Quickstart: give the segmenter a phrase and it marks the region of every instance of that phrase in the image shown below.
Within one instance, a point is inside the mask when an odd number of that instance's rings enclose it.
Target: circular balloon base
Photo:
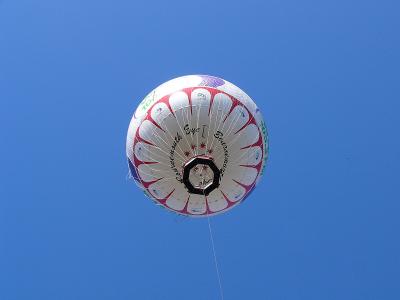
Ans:
[[[199,156],[193,158],[186,163],[183,168],[183,182],[189,193],[207,196],[220,185],[221,172],[215,164],[212,158],[204,156]]]

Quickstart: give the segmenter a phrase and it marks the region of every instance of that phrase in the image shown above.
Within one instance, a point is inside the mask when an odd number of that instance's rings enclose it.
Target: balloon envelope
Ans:
[[[131,176],[151,199],[166,208],[177,213],[190,216],[206,216],[224,212],[241,203],[257,185],[263,173],[268,154],[268,140],[266,127],[259,109],[249,96],[230,82],[216,77],[204,75],[188,75],[171,80],[161,85],[148,94],[140,104],[132,117],[127,136],[127,155]]]

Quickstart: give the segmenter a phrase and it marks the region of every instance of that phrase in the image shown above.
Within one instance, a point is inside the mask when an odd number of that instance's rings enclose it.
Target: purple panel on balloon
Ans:
[[[216,77],[205,75],[201,75],[202,81],[200,84],[200,86],[215,87],[221,86],[225,83],[224,80],[221,79]]]

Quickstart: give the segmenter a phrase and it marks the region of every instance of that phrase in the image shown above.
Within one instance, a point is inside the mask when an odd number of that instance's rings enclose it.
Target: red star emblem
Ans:
[[[185,157],[186,155],[187,157],[191,154],[190,153],[189,151],[185,151],[184,155],[185,153]]]
[[[205,149],[206,145],[205,143],[201,143],[200,147],[201,149]]]
[[[191,147],[192,150],[195,150],[196,148],[196,146],[192,144]]]
[[[208,149],[207,153],[208,152],[210,154],[214,153],[213,152],[213,149]]]

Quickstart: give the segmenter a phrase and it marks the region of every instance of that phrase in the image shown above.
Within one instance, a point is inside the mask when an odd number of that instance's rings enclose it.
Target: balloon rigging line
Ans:
[[[144,170],[140,171],[140,172],[145,175],[156,178],[155,174],[156,174],[161,171],[161,170],[151,167],[151,164],[147,164],[146,167],[152,171],[153,171],[153,174],[142,171]],[[167,155],[169,155],[169,154],[157,146],[155,146],[156,148]],[[159,161],[156,163],[163,165],[167,167],[169,167],[169,165]],[[158,155],[156,156],[163,157],[154,151],[150,151],[149,149],[149,152],[153,154],[157,154]],[[168,181],[171,179],[175,179],[175,177],[165,177],[162,179],[167,179]],[[137,172],[139,172],[139,168],[135,166],[134,167]],[[143,156],[148,157],[150,157],[151,156],[145,155]],[[153,128],[153,133],[155,133],[155,131]],[[159,138],[162,140],[162,139],[160,136]],[[184,161],[180,159],[179,161]],[[152,145],[151,147],[153,147]]]
[[[214,128],[214,134],[212,132],[211,140],[211,144],[210,149],[212,149],[214,145],[215,137],[213,140],[212,136],[213,137],[216,132],[220,130],[220,126],[222,125],[221,131],[223,129],[225,124],[222,123],[224,122],[217,122],[218,118],[218,114],[219,108],[217,112],[215,115],[214,122],[211,123],[216,124],[218,125],[216,126],[218,127]],[[227,115],[230,112],[227,112],[222,109],[221,110],[221,117],[220,115],[221,121],[224,116],[225,116],[226,119]],[[220,104],[224,101],[220,101],[219,106]],[[219,149],[222,151],[223,153],[223,149]]]
[[[176,151],[176,153],[182,160],[183,161],[186,159],[178,152],[180,151]],[[160,135],[159,138],[169,147],[170,147],[169,143],[164,140]],[[166,127],[167,131],[164,131],[164,133],[168,133],[172,139],[173,141],[174,137],[169,133],[168,129]],[[177,143],[177,147],[183,154],[183,152],[179,145]],[[156,130],[157,129],[153,128],[154,132],[156,132]],[[168,138],[167,136],[166,138]]]
[[[183,135],[184,135],[184,133],[181,126],[179,122],[179,118],[178,117],[177,119],[175,115],[175,121],[176,119],[177,124]],[[170,136],[172,140],[174,140],[174,136],[172,135],[168,129],[168,126],[165,126],[165,128]],[[180,146],[181,145],[177,144],[177,148],[181,151],[182,155],[184,152]],[[180,153],[176,153],[182,158],[183,158],[183,162],[185,161],[185,157],[184,159],[181,155],[178,154]],[[189,145],[188,145],[189,147],[191,146]],[[164,121],[165,123],[165,120]]]
[[[225,120],[225,122],[219,122],[223,124],[222,125],[221,131],[223,132],[225,131],[224,136],[229,136],[231,130],[230,130],[233,126],[233,128],[236,126],[240,119],[240,113],[237,114],[233,116],[233,120],[230,123],[226,131],[225,129],[226,123],[226,120],[231,116],[233,112],[233,110],[228,113],[228,115],[224,118],[228,118]],[[213,144],[216,139],[213,139],[212,142],[212,146]],[[218,130],[220,125],[219,123],[217,131]],[[235,107],[234,110],[236,109]]]
[[[224,299],[223,287],[222,286],[221,276],[218,264],[214,241],[213,234],[211,227],[211,224],[210,217],[207,213],[208,224],[210,236],[211,243],[213,254],[216,271],[218,279],[219,286],[221,299],[222,300]]]
[[[182,111],[182,117],[183,121],[185,121],[184,116],[185,118],[185,114],[184,110],[186,110],[186,116],[187,118],[186,123],[189,124],[189,114],[190,106],[186,106],[179,109]],[[185,134],[183,130],[183,126],[180,124],[179,119],[181,119],[177,117],[176,119],[177,121],[178,127],[180,130],[182,134],[182,136],[185,136]],[[189,143],[188,139],[184,138],[183,140],[185,141],[189,148],[190,149],[191,149],[191,145]],[[177,112],[174,113],[177,115]],[[181,149],[182,153],[184,152]],[[185,162],[185,161],[186,160],[182,161]]]
[[[237,124],[239,124],[239,121],[241,116],[241,112],[238,112],[236,115],[236,120],[233,122],[231,124],[228,129],[227,129],[225,134],[227,135],[225,136],[230,136],[233,131],[236,127]],[[244,105],[239,105],[236,107],[241,107],[242,112],[244,109],[245,111]],[[247,120],[246,122],[248,122]]]
[[[202,103],[201,102],[197,105],[196,109],[197,113],[197,122],[195,128],[199,128],[200,121],[200,117],[201,107]],[[197,147],[195,149],[195,156],[199,155],[198,154],[197,150],[198,152],[199,138],[199,134],[196,134],[197,142],[196,140],[196,145]],[[192,100],[193,102],[193,99]]]
[[[219,123],[216,131],[221,130],[223,133],[225,130],[225,136],[229,136],[229,134],[231,127],[235,127],[237,123],[238,123],[240,118],[240,114],[237,114],[237,115],[233,117],[233,119],[230,123],[226,131],[225,128],[227,124],[227,122],[221,122]],[[220,153],[217,154],[216,152],[215,157],[220,157],[225,154],[224,153],[223,148],[220,148]],[[232,111],[226,115],[225,118],[229,118],[229,115],[234,111]],[[212,139],[212,142],[211,147],[213,146],[214,142],[217,139]],[[220,127],[221,123],[222,123],[222,128],[220,129]],[[221,119],[223,116],[223,114],[221,114]]]
[[[218,110],[217,113],[215,116],[215,122],[213,122],[213,124],[217,124],[217,129],[216,127],[214,133],[215,133],[220,130],[220,126],[222,125],[221,132],[224,128],[225,124],[222,122],[217,122],[218,116]],[[224,115],[225,115],[225,118],[227,118],[229,112],[225,112],[225,111],[221,109],[221,120]],[[211,139],[211,144],[210,148],[212,149],[214,142],[217,139]],[[220,105],[222,102],[223,101],[220,101]],[[223,148],[222,151],[223,153]]]
[[[213,100],[212,102],[210,97],[209,112],[209,116],[208,123],[207,123],[209,127],[207,131],[207,136],[205,145],[209,148],[207,149],[212,149],[209,146],[209,138],[211,130],[211,126],[209,126],[213,123],[211,123],[211,119],[213,114],[212,112],[212,108],[214,104],[214,102]],[[214,95],[214,99],[215,101],[215,97]],[[218,114],[218,111],[217,112]]]
[[[167,145],[167,147],[171,146],[163,139],[161,137],[158,133],[156,129],[156,127],[152,129],[152,133],[156,135],[158,138],[162,140],[163,143]],[[181,160],[184,160],[184,156],[183,158],[179,153],[176,152],[178,156],[179,156],[183,159]]]
[[[168,156],[170,154],[164,150],[159,147],[161,146],[155,145],[153,146],[151,146],[157,148],[159,150],[164,153]],[[135,141],[137,142],[140,140],[136,138],[135,137]],[[155,129],[152,129],[152,133],[156,132],[155,131]],[[166,143],[168,145],[164,140],[163,139],[164,143]],[[160,137],[158,138],[162,140]],[[154,144],[154,141],[150,141],[153,142]]]
[[[218,101],[218,107],[215,114],[214,115],[214,111],[212,109],[215,103],[215,97],[214,95],[214,100],[211,105],[211,103],[210,102],[211,107],[210,108],[210,115],[209,124],[212,124],[213,126],[213,131],[215,128],[215,122],[211,122],[212,116],[215,115],[216,117],[215,119],[219,118],[218,117],[218,113],[221,109],[221,118],[223,114],[223,110],[220,108],[221,104],[224,101]],[[211,144],[209,147],[209,141],[211,129],[212,128],[209,128],[207,137],[206,144],[209,149],[212,149],[212,141],[214,140],[211,140]],[[212,137],[213,137],[213,133],[211,136]]]
[[[248,154],[250,153],[252,147],[249,147],[246,152],[242,154],[239,158],[234,161],[235,162],[233,163],[240,162],[240,160]],[[233,141],[228,143],[228,147],[230,147],[234,144],[235,144],[237,140],[238,140],[241,135],[240,134],[238,135],[232,140]],[[250,122],[254,120],[255,119],[254,116],[251,116],[250,120],[249,120]],[[216,161],[217,160],[221,157],[221,153],[220,155],[216,157]],[[247,141],[248,141],[250,137],[247,136]]]
[[[196,128],[200,128],[200,115],[202,112],[203,109],[204,111],[205,105],[204,106],[203,101],[199,101],[201,102],[197,105],[197,123]],[[201,134],[197,134],[196,137],[197,137],[197,141],[196,145],[197,145],[195,153],[196,153],[196,156],[199,155],[198,149],[199,141],[199,135]],[[209,107],[208,105],[207,108]],[[211,102],[210,103],[211,105]]]
[[[165,159],[165,156],[159,154],[153,151],[148,150],[148,152],[152,154],[150,156],[148,153],[144,153],[142,157],[146,160],[142,162],[145,162],[156,163],[164,166],[169,168],[170,166],[170,165],[164,162],[161,161]],[[181,162],[182,162],[182,160],[178,160]],[[148,164],[146,165],[150,165],[152,164]],[[166,152],[163,153],[167,154]],[[160,150],[162,151],[161,148]]]
[[[167,155],[168,156],[169,154],[165,151],[160,148],[161,147],[155,146],[154,147],[156,148],[161,152]],[[165,158],[161,155],[160,155],[154,151],[149,150],[148,152],[149,152],[158,156],[159,157],[164,159]],[[161,171],[150,167],[150,163],[149,165],[148,163],[147,167],[152,170],[157,171]],[[159,164],[164,165],[169,167],[169,165],[161,162],[159,161],[156,162]],[[152,157],[148,155],[143,155],[144,157],[148,158]],[[183,162],[184,161],[183,159],[179,159],[179,161]],[[136,166],[135,169],[138,169]],[[138,141],[137,138],[136,141]],[[148,175],[150,174],[145,174]],[[153,147],[152,145],[151,147]],[[152,160],[154,160],[153,158]]]
[[[194,118],[193,115],[193,102],[192,98],[190,98],[190,105],[189,103],[190,110],[187,111],[187,117],[188,119],[187,124],[191,124],[189,125],[191,126],[195,125],[193,123]],[[194,135],[190,134],[189,133],[190,145],[191,143],[190,149],[193,144],[194,146]],[[189,119],[189,115],[190,113],[190,117]],[[189,96],[191,97],[191,95]]]

